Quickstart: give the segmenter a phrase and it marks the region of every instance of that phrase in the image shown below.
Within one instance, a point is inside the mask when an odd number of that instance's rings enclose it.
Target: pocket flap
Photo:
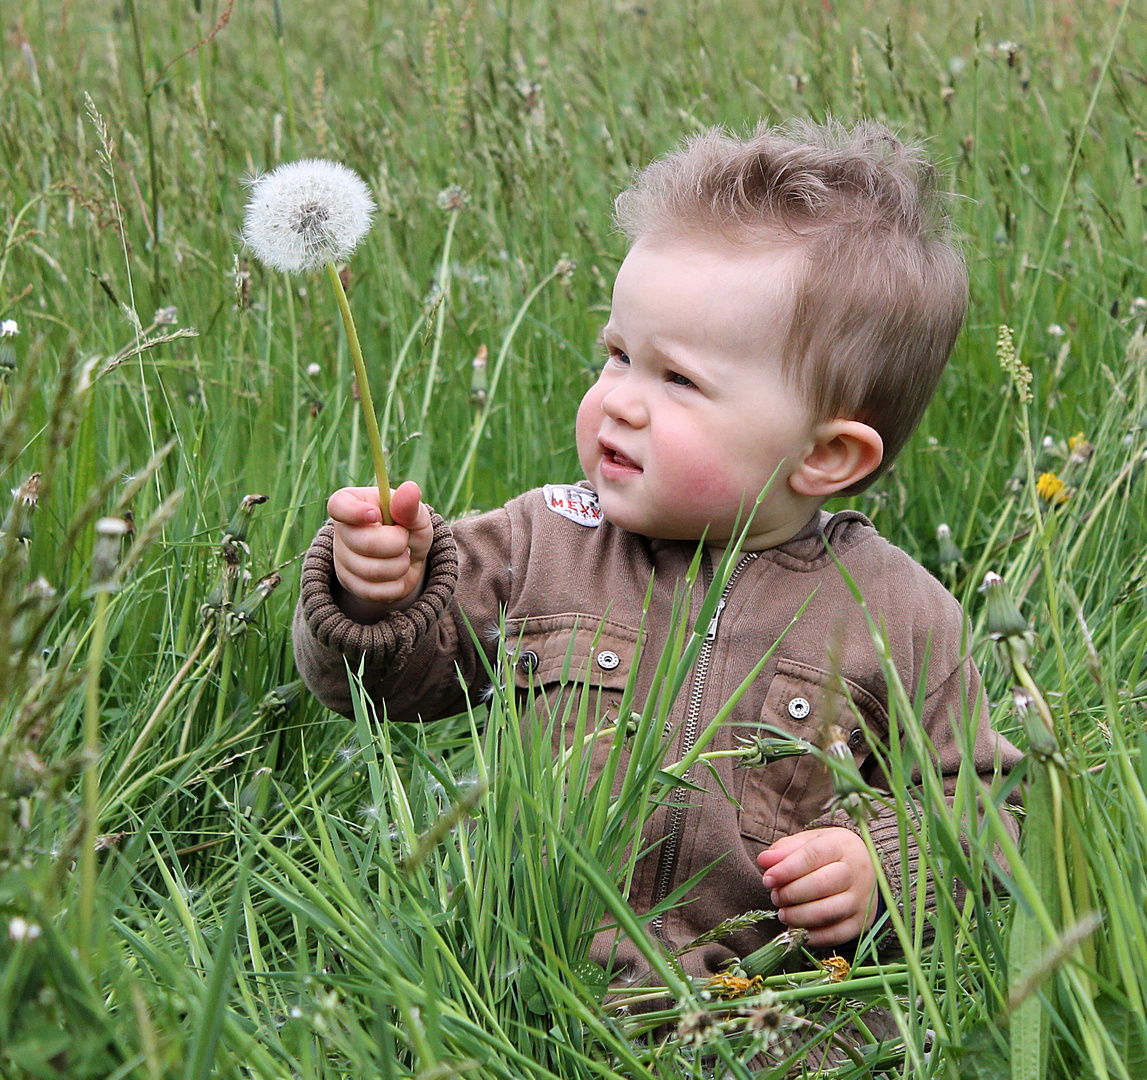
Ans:
[[[515,664],[515,680],[518,687],[587,682],[605,689],[623,690],[635,663],[640,637],[638,631],[623,624],[586,615],[563,614],[506,622],[506,646],[509,660]]]

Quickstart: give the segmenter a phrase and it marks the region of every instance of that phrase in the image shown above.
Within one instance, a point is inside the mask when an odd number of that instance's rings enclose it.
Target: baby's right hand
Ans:
[[[387,612],[410,604],[420,593],[426,557],[432,543],[433,529],[429,509],[421,503],[418,485],[408,480],[391,494],[390,513],[395,525],[383,526],[378,493],[375,488],[351,487],[338,490],[328,499],[327,510],[334,523],[334,569],[344,594],[335,596],[340,606],[351,618],[363,623],[374,623]]]

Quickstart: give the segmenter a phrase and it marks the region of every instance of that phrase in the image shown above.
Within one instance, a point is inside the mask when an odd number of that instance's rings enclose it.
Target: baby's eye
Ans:
[[[611,350],[609,354],[609,359],[623,365],[628,366],[630,363],[630,359],[627,354],[619,350]]]
[[[669,372],[667,377],[668,381],[674,385],[685,387],[691,387],[695,385],[692,381],[682,374],[674,372]]]

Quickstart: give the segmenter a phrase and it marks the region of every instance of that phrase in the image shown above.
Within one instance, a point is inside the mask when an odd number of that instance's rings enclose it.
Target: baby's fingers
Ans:
[[[348,526],[357,527],[381,523],[382,517],[377,489],[370,487],[345,487],[334,492],[328,499],[327,512],[334,521]]]

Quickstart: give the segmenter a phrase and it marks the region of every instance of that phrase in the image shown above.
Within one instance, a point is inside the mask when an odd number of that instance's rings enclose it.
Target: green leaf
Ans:
[[[957,1074],[960,1080],[1010,1080],[1010,1053],[1007,1034],[989,1021],[981,1021],[971,1028],[961,1045],[952,1048],[957,1059]]]
[[[1103,992],[1096,998],[1095,1009],[1120,1059],[1126,1065],[1127,1073],[1131,1077],[1147,1076],[1147,1022],[1142,1015],[1137,1015],[1123,1002]]]

